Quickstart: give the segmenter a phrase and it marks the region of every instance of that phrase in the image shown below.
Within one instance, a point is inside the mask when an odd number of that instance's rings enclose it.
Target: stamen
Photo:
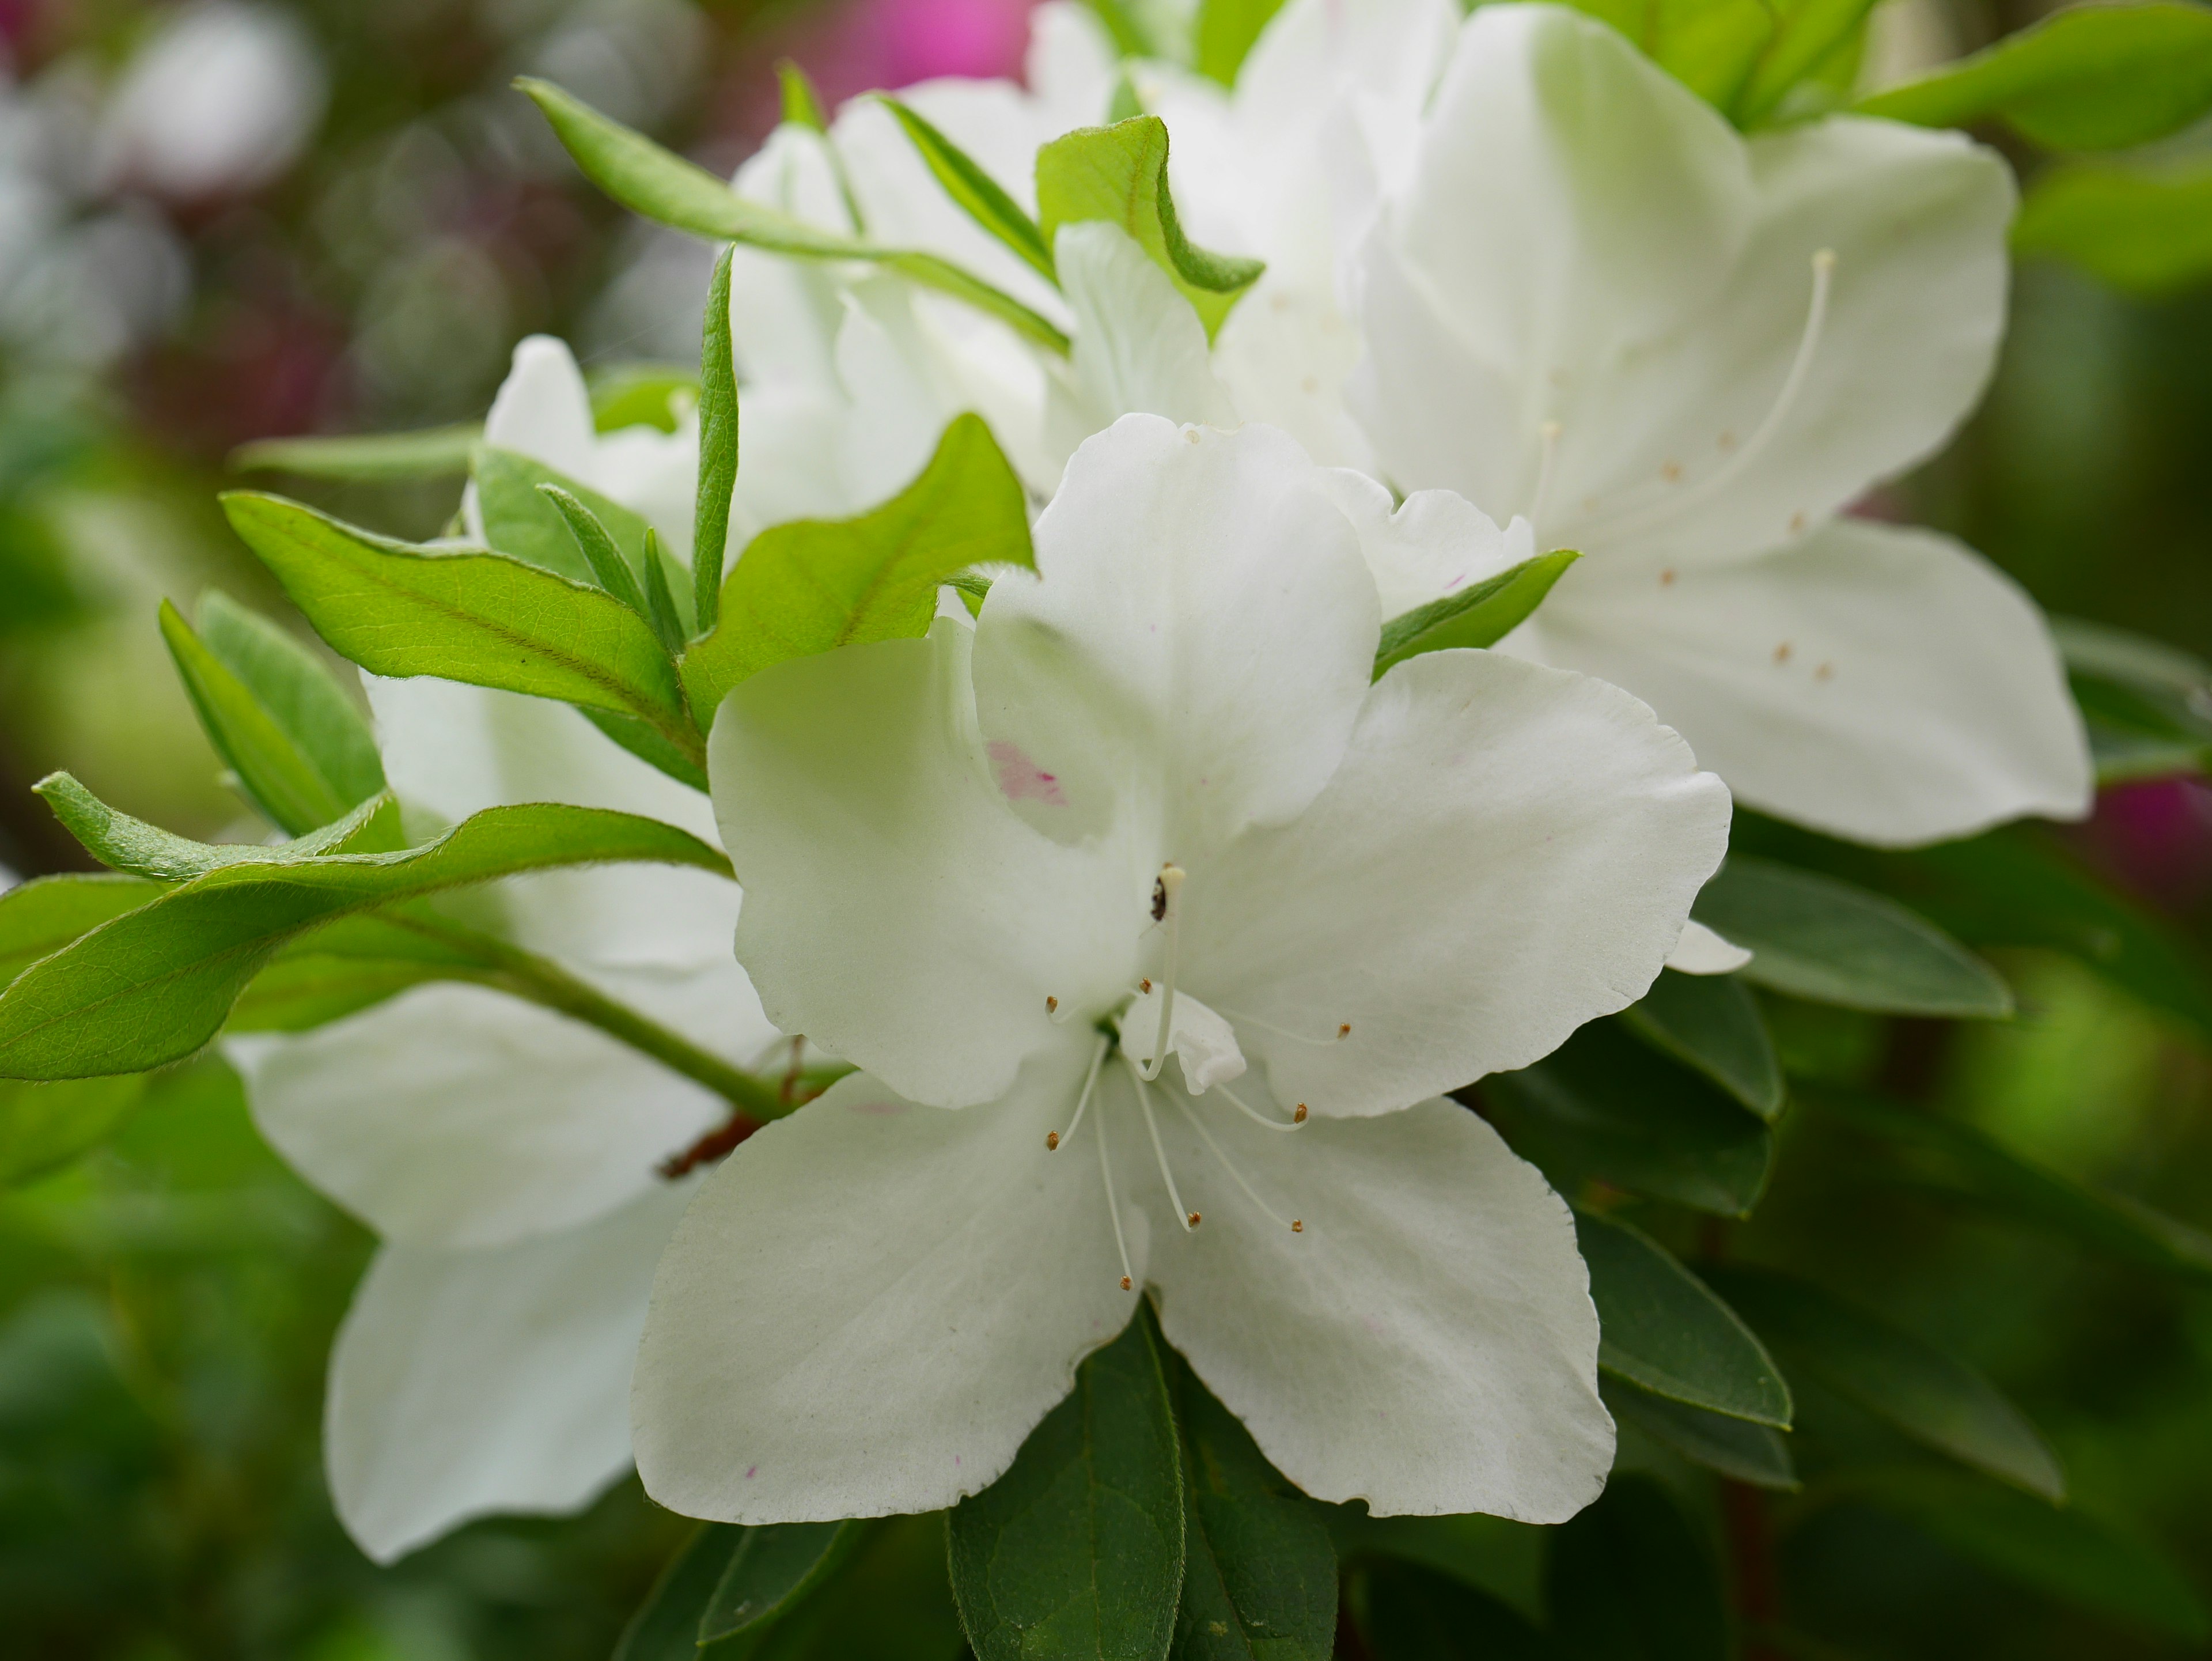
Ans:
[[[1671,494],[1659,502],[1578,528],[1582,538],[1642,530],[1702,502],[1740,477],[1778,434],[1802,392],[1822,341],[1837,257],[1832,249],[1821,249],[1812,256],[1813,291],[1800,342],[1782,386],[1759,427],[1740,447],[1735,447],[1720,467],[1682,492]]]
[[[1059,1001],[1055,995],[1048,995],[1045,1001],[1048,1018],[1057,1022],[1065,1019],[1060,1013]]]
[[[1133,1277],[1111,1177],[1104,1131],[1105,1115],[1103,1111],[1096,1129],[1100,1168],[1109,1214],[1122,1272],[1119,1283],[1121,1290],[1127,1292],[1133,1289]]]
[[[1140,1068],[1125,1051],[1121,1051],[1121,1057],[1128,1066],[1133,1080],[1139,1102],[1155,1153],[1159,1170],[1172,1202],[1179,1215],[1184,1219],[1183,1225],[1186,1233],[1194,1229],[1200,1220],[1200,1213],[1188,1209],[1182,1199],[1164,1152],[1150,1100],[1148,1085]]]
[[[1171,861],[1163,866],[1155,884],[1154,914],[1165,921],[1168,933],[1163,995],[1154,1052],[1146,1070],[1140,1069],[1140,1077],[1148,1080],[1158,1077],[1167,1055],[1176,989],[1179,929],[1179,907],[1176,903],[1187,873]],[[1144,984],[1148,995],[1151,988],[1149,979]]]
[[[1305,1120],[1306,1110],[1301,1104],[1293,1119],[1288,1122],[1276,1120],[1258,1111],[1233,1093],[1226,1086],[1217,1081],[1210,1088],[1219,1092],[1241,1111],[1255,1123],[1269,1129],[1280,1132],[1289,1132],[1297,1129]]]
[[[1540,528],[1547,511],[1554,476],[1559,443],[1563,430],[1560,422],[1547,419],[1539,428],[1541,448],[1538,478],[1531,506],[1527,516],[1532,526]]]
[[[1322,1039],[1290,1031],[1270,1022],[1216,1005],[1217,1012],[1235,1022],[1253,1025],[1291,1041],[1316,1047],[1328,1047],[1347,1038],[1352,1030],[1351,1022],[1340,1023],[1334,1035]]]
[[[1261,1199],[1247,1179],[1205,1127],[1190,1104],[1181,1094],[1170,1089],[1169,1094],[1212,1153],[1223,1165],[1255,1207],[1278,1226],[1289,1227],[1295,1232],[1302,1232],[1302,1221],[1289,1221],[1281,1217]]]
[[[1048,1151],[1056,1151],[1062,1143],[1072,1139],[1086,1110],[1097,1079],[1109,1042],[1102,1035],[1098,1039],[1075,1113],[1064,1132],[1048,1133],[1046,1145]]]

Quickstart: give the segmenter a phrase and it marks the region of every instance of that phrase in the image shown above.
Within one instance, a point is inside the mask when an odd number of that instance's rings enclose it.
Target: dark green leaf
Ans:
[[[1561,1192],[1577,1195],[1591,1178],[1722,1215],[1747,1215],[1764,1189],[1772,1155],[1772,1136],[1768,1129],[1698,1076],[1654,1053],[1607,1022],[1587,1025],[1547,1060],[1516,1073],[1492,1075],[1480,1085],[1485,1114],[1517,1152],[1538,1165]]]
[[[1066,338],[1055,326],[1008,295],[939,257],[916,251],[884,248],[826,230],[741,198],[720,179],[609,119],[550,82],[523,76],[514,84],[536,101],[570,155],[590,179],[617,202],[649,218],[717,241],[735,241],[795,258],[873,262],[915,283],[957,298],[1013,328],[1026,338],[1065,356],[1070,347]]]
[[[334,649],[375,673],[392,676],[431,675],[558,700],[632,717],[656,728],[696,762],[702,759],[672,663],[647,622],[603,591],[502,556],[426,551],[364,532],[281,498],[234,492],[223,499],[234,527],[283,582],[288,593]]]
[[[409,480],[463,475],[468,471],[471,451],[482,438],[482,426],[471,423],[392,434],[269,439],[243,444],[231,453],[228,465],[240,472],[284,472],[304,477],[365,481]]]
[[[1638,1037],[1700,1072],[1769,1123],[1778,1117],[1785,1098],[1782,1069],[1755,999],[1735,975],[1693,976],[1664,970],[1644,998],[1618,1018]]]
[[[799,520],[773,526],[752,541],[723,586],[720,628],[687,653],[681,667],[692,708],[703,730],[731,687],[775,663],[862,642],[922,635],[933,615],[937,589],[947,579],[979,563],[1032,565],[1025,497],[1019,482],[981,418],[969,413],[950,423],[931,461],[918,478],[890,502],[858,518],[842,521]]]
[[[737,1524],[708,1524],[700,1527],[666,1567],[620,1637],[611,1661],[699,1661],[698,1633],[700,1618],[745,1530]]]
[[[143,1070],[187,1056],[215,1034],[245,986],[284,945],[307,929],[358,910],[522,872],[617,860],[680,864],[729,874],[726,859],[693,837],[656,821],[602,810],[541,804],[486,810],[422,847],[397,852],[225,865],[94,929],[23,971],[0,997],[0,1078],[77,1078]]]
[[[702,328],[698,476],[695,502],[693,569],[696,625],[700,635],[711,635],[718,622],[732,500],[739,462],[740,414],[730,312],[733,245],[722,250],[714,266]]]
[[[138,1104],[145,1080],[141,1074],[45,1082],[0,1080],[0,1187],[13,1186],[70,1162],[105,1140]]]
[[[1769,1427],[1706,1411],[1646,1391],[1619,1378],[1602,1378],[1600,1389],[1615,1419],[1692,1460],[1738,1481],[1774,1489],[1794,1490],[1799,1486],[1786,1437]]]
[[[1374,1517],[1360,1501],[1327,1507],[1328,1522],[1341,1562],[1358,1564],[1381,1558],[1418,1563],[1482,1591],[1534,1622],[1542,1619],[1541,1569],[1552,1529],[1480,1514]]]
[[[1564,572],[1580,557],[1575,551],[1559,551],[1534,557],[1465,589],[1402,614],[1383,624],[1373,674],[1377,679],[1393,665],[1420,654],[1454,648],[1487,648],[1531,616]]]
[[[1559,1652],[1537,1628],[1508,1604],[1457,1579],[1413,1564],[1384,1560],[1368,1564],[1357,1574],[1352,1589],[1360,1634],[1374,1661],[1553,1661]]]
[[[2027,1418],[1979,1372],[1875,1315],[1811,1285],[1771,1271],[1734,1266],[1708,1270],[1714,1284],[1788,1365],[1930,1447],[2053,1501],[2063,1499],[2066,1482],[2056,1459]]]
[[[1336,1557],[1321,1509],[1272,1468],[1242,1424],[1212,1396],[1186,1364],[1170,1354],[1185,1477],[1187,1553],[1173,1653],[1178,1661],[1328,1661],[1334,1650],[1337,1592]]]
[[[1209,253],[1189,242],[1179,225],[1169,186],[1169,135],[1165,124],[1155,116],[1139,115],[1105,127],[1079,128],[1042,147],[1036,155],[1036,171],[1040,231],[1046,246],[1055,247],[1059,227],[1097,220],[1114,224],[1131,236],[1190,301],[1212,339],[1243,294],[1262,275],[1263,261]]]
[[[894,97],[880,95],[879,100],[892,113],[946,195],[982,228],[1043,277],[1057,283],[1051,252],[1036,222],[984,169],[926,119]]]
[[[369,1008],[414,987],[433,981],[476,977],[423,963],[397,959],[381,960],[289,951],[280,954],[254,978],[234,1006],[223,1030],[231,1032],[307,1031]]]
[[[951,1514],[949,1533],[953,1591],[978,1661],[1156,1661],[1169,1655],[1185,1560],[1184,1498],[1176,1433],[1149,1312],[1141,1309],[1119,1338],[1082,1364],[1073,1393],[1033,1431],[1008,1472],[989,1488],[963,1501]]]
[[[374,797],[331,824],[293,840],[274,844],[207,844],[175,836],[103,804],[69,774],[51,775],[33,788],[78,842],[110,869],[159,881],[184,882],[227,866],[288,864],[336,854],[388,851],[394,844],[398,826],[389,796]]]
[[[1632,1657],[1655,1661],[1723,1661],[1729,1651],[1727,1620],[1717,1572],[1696,1531],[1660,1483],[1640,1475],[1616,1475],[1597,1502],[1559,1528],[1547,1567],[1546,1596],[1553,1639],[1564,1656],[1607,1661]]]
[[[2047,169],[2034,179],[2012,228],[2014,252],[2068,259],[2107,283],[2135,294],[2158,297],[2212,278],[2212,167],[2195,163],[2149,169],[2086,164]]]
[[[1936,1016],[2002,1018],[2013,1012],[2010,990],[1993,970],[1930,924],[1896,902],[1832,878],[1743,855],[1732,855],[1694,903],[1693,916],[1755,955],[1741,972],[1747,979],[1809,1001],[1883,1013]]]
[[[2150,3],[2071,7],[1920,80],[1877,94],[1858,106],[1865,113],[1926,126],[1957,126],[1999,117],[2027,138],[2047,148],[2068,150],[2107,149],[2141,144],[2179,130],[2212,108],[2212,11],[2195,4]]]
[[[755,1526],[744,1530],[699,1619],[696,1630],[699,1645],[764,1631],[831,1576],[860,1541],[866,1529],[860,1522],[848,1520]]]
[[[1656,1395],[1722,1415],[1787,1429],[1792,1415],[1789,1389],[1763,1347],[1729,1308],[1659,1244],[1626,1223],[1578,1210],[1575,1217],[1580,1249],[1589,1270],[1590,1294],[1601,1322],[1600,1366]]]
[[[1193,24],[1194,68],[1224,87],[1233,87],[1240,68],[1267,23],[1282,8],[1285,0],[1199,0]]]
[[[58,952],[100,925],[148,903],[167,891],[162,885],[137,877],[102,873],[57,875],[33,879],[0,893],[0,988],[3,988],[31,964]]]

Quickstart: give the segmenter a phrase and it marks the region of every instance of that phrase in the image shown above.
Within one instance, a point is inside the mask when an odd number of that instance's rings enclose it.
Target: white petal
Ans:
[[[1376,471],[1372,447],[1345,405],[1345,386],[1359,358],[1358,333],[1325,292],[1297,288],[1274,275],[1272,268],[1234,309],[1215,338],[1213,370],[1243,417],[1281,427],[1293,435],[1316,459],[1328,465]]]
[[[1697,921],[1686,922],[1680,940],[1666,959],[1666,967],[1677,972],[1699,976],[1729,974],[1750,963],[1753,955]]]
[[[1046,1013],[1048,995],[1078,1010],[1101,1008],[1132,983],[1149,879],[1116,883],[1098,849],[1067,848],[1036,831],[1010,811],[975,727],[969,672],[970,630],[940,620],[927,639],[875,642],[779,665],[745,681],[722,704],[710,740],[710,771],[725,834],[748,884],[736,947],[778,1025],[874,1072],[912,1098],[949,1106],[994,1100],[1010,1088],[1021,1060],[1064,1036]],[[1025,787],[1048,796],[1054,781],[1030,769]],[[995,751],[1001,776],[1012,779],[1014,760]]]
[[[654,1265],[690,1194],[689,1184],[660,1187],[588,1226],[496,1249],[464,1252],[385,1246],[358,1289],[332,1354],[325,1422],[325,1458],[334,1506],[349,1531],[373,1561],[386,1564],[467,1519],[494,1512],[562,1513],[581,1508],[629,1467],[629,1386]]]
[[[635,511],[658,530],[662,545],[683,563],[690,561],[696,492],[697,430],[696,414],[679,422],[673,431],[664,432],[651,425],[639,424],[616,429],[599,438],[589,469],[575,477],[612,500]]]
[[[1103,222],[1086,222],[1061,227],[1056,236],[1056,264],[1075,319],[1075,341],[1070,367],[1071,386],[1058,387],[1051,417],[1059,447],[1067,452],[1127,412],[1144,412],[1178,421],[1228,427],[1237,420],[1235,408],[1212,370],[1206,332],[1194,311],[1163,272],[1123,230]]]
[[[591,469],[596,439],[589,397],[581,372],[567,344],[551,336],[532,335],[515,347],[510,371],[495,396],[485,423],[485,442],[520,453],[576,478],[585,478]]]
[[[1328,475],[1328,487],[1359,536],[1362,551],[1380,593],[1382,616],[1387,620],[1447,596],[1534,556],[1534,532],[1527,520],[1516,518],[1504,531],[1471,503],[1449,490],[1421,490],[1395,506],[1389,491],[1370,478],[1349,469],[1335,469]]]
[[[1024,78],[1043,111],[1045,124],[1061,131],[1104,121],[1119,71],[1117,52],[1097,15],[1087,6],[1064,0],[1049,0],[1030,13],[1030,40],[1025,59]]]
[[[729,1112],[721,1098],[594,1029],[484,987],[445,982],[416,988],[363,1012],[299,1036],[244,1035],[226,1040],[226,1051],[242,1074],[257,1124],[275,1147],[319,1189],[390,1238],[421,1247],[491,1246],[576,1226],[625,1204],[656,1186],[655,1165],[686,1147]],[[708,980],[725,994],[743,979],[732,970]]]
[[[634,1421],[639,1469],[654,1500],[687,1515],[752,1523],[933,1511],[986,1487],[1006,1469],[1028,1433],[1068,1390],[1081,1356],[1114,1337],[1134,1311],[1136,1293],[1119,1290],[1120,1263],[1100,1183],[1092,1122],[1056,1154],[1046,1151],[1047,1133],[1064,1128],[1082,1085],[1091,1047],[1075,1034],[1031,1064],[1007,1099],[954,1113],[913,1104],[862,1074],[754,1136],[708,1181],[672,1240],[656,1281],[636,1375]],[[1141,1285],[1145,1240],[1132,1237],[1133,1271]]]
[[[1534,1523],[1560,1523],[1596,1497],[1613,1461],[1613,1427],[1595,1387],[1599,1329],[1568,1207],[1472,1112],[1437,1099],[1375,1121],[1309,1123],[1295,1135],[1265,1132],[1224,1104],[1191,1106],[1268,1206],[1304,1225],[1297,1233],[1261,1213],[1175,1110],[1160,1121],[1184,1200],[1205,1218],[1197,1230],[1157,1229],[1152,1255],[1164,1332],[1280,1469],[1309,1494],[1334,1503],[1364,1498],[1376,1514],[1486,1512]]]
[[[2090,806],[2092,773],[2082,728],[2042,615],[2013,581],[1967,548],[1931,533],[1839,519],[1795,546],[1729,567],[1654,570],[1650,562],[1586,562],[1568,574],[1535,621],[1546,659],[1605,676],[1649,700],[1747,803],[1830,832],[1882,845],[1907,845],[1967,835],[2025,814],[2077,818]]]
[[[1030,819],[1064,840],[1103,829],[1117,812],[1148,852],[1150,864],[1131,873],[1146,899],[1160,859],[1190,863],[1249,824],[1287,819],[1309,802],[1334,771],[1370,677],[1379,628],[1375,593],[1348,523],[1331,505],[1323,475],[1284,434],[1255,425],[1230,435],[1131,416],[1084,445],[1034,532],[1039,581],[1010,575],[995,583],[978,623],[975,670],[978,716],[995,750],[1052,776],[1058,800],[1016,797]]]
[[[1373,688],[1335,777],[1295,823],[1252,831],[1185,885],[1182,946],[1186,984],[1231,1021],[1279,1099],[1337,1116],[1383,1113],[1546,1055],[1583,1023],[1634,1001],[1656,977],[1697,893],[1723,854],[1730,810],[1726,789],[1642,703],[1613,686],[1486,652],[1449,651],[1419,655],[1396,666]]]
[[[1170,1014],[1167,1048],[1176,1055],[1188,1088],[1201,1093],[1213,1084],[1231,1081],[1245,1074],[1248,1067],[1230,1023],[1195,998],[1179,991]],[[1159,1014],[1165,988],[1148,981],[1116,1019],[1123,1050],[1134,1060],[1149,1067],[1158,1051]]]

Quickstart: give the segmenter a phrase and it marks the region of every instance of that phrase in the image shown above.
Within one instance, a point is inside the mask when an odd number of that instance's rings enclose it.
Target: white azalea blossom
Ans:
[[[1361,500],[1273,429],[1223,433],[1132,415],[1082,446],[1035,532],[1038,576],[1001,576],[975,622],[777,666],[738,687],[717,716],[709,757],[723,831],[748,886],[737,942],[772,1018],[865,1069],[753,1139],[703,1184],[662,1262],[635,1378],[635,1448],[649,1493],[684,1513],[757,1523],[930,1510],[988,1486],[1150,1287],[1166,1335],[1283,1471],[1311,1494],[1391,1512],[1489,1512],[1556,1522],[1591,1500],[1612,1463],[1613,1428],[1595,1390],[1596,1323],[1567,1207],[1480,1119],[1439,1092],[1543,1056],[1577,1025],[1644,993],[1725,844],[1727,792],[1638,701],[1602,683],[1488,652],[1431,653],[1370,684],[1382,611],[1363,547],[1389,543],[1400,560],[1452,559],[1451,515]],[[1459,521],[1492,555],[1503,535],[1474,515]]]
[[[1534,521],[1540,543],[1585,553],[1512,648],[1608,678],[1648,698],[1747,803],[1861,841],[1899,845],[1966,834],[2025,813],[2079,817],[2092,790],[2087,745],[2043,618],[2016,586],[1968,549],[1938,535],[1836,516],[1867,490],[1938,448],[1983,392],[2003,327],[2012,182],[1998,156],[1960,137],[1844,115],[1746,137],[1601,24],[1550,6],[1485,7],[1467,22],[1422,129],[1417,155],[1360,256],[1360,323],[1368,353],[1350,393],[1383,475],[1401,489],[1441,486]]]

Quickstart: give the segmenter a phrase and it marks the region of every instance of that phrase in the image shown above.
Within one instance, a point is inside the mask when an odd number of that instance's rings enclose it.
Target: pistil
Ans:
[[[1167,930],[1164,972],[1158,1026],[1151,1062],[1139,1068],[1140,1078],[1147,1081],[1158,1077],[1168,1053],[1178,964],[1179,923],[1178,897],[1187,873],[1171,861],[1163,866],[1156,880],[1153,902],[1155,920],[1164,921]],[[1145,991],[1150,993],[1150,981],[1146,982]]]

